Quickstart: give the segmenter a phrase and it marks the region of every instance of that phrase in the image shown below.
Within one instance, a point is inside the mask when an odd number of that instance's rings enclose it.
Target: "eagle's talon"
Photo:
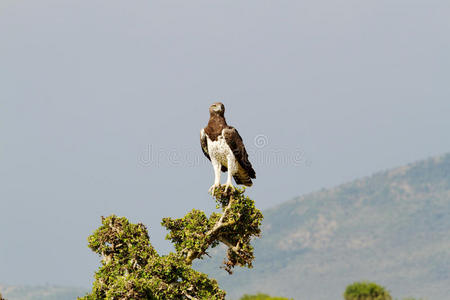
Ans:
[[[213,184],[209,189],[208,191],[210,194],[214,196],[215,189],[218,187],[220,187],[220,184]]]
[[[226,193],[228,192],[228,188],[231,188],[229,189],[233,192],[235,191],[235,187],[231,184],[227,184],[226,183],[224,192]]]

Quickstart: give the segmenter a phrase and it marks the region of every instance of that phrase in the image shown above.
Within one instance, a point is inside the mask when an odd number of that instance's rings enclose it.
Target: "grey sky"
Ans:
[[[450,150],[450,4],[447,0],[307,1],[151,1],[1,0],[0,8],[0,282],[10,284],[40,284],[47,283],[89,286],[99,259],[87,247],[87,236],[100,225],[100,216],[114,213],[148,225],[152,242],[162,254],[172,249],[159,223],[164,216],[180,217],[193,208],[211,211],[215,205],[207,191],[213,180],[212,167],[202,155],[199,144],[199,130],[207,124],[209,104],[219,100],[225,104],[228,123],[238,128],[246,144],[257,173],[255,185],[248,190],[260,208],[268,208],[298,195],[342,183],[361,176]]]

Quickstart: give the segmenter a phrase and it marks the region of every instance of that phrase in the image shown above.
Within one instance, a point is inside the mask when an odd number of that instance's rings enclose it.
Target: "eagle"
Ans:
[[[225,108],[222,103],[218,102],[211,105],[209,109],[210,117],[207,126],[200,131],[200,141],[202,150],[204,154],[211,162],[214,169],[215,178],[214,183],[209,190],[210,193],[214,193],[215,188],[220,186],[220,172],[228,172],[227,181],[225,187],[225,193],[229,189],[234,190],[231,177],[233,177],[236,183],[247,186],[252,186],[252,179],[256,178],[255,172],[248,158],[248,155],[241,137],[235,128],[227,124],[224,116]]]

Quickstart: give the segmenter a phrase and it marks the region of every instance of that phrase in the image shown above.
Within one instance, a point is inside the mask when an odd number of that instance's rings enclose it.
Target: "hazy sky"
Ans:
[[[99,258],[87,248],[87,236],[100,225],[100,216],[113,213],[148,225],[152,243],[161,254],[171,250],[159,221],[165,216],[180,217],[193,208],[211,211],[215,204],[207,192],[213,181],[213,170],[199,147],[199,130],[207,124],[209,104],[219,100],[225,104],[228,123],[237,127],[245,142],[257,174],[254,186],[248,190],[260,209],[268,208],[298,195],[338,184],[387,168],[450,151],[450,4],[449,0],[295,1],[276,0],[206,1],[27,0],[0,0],[0,282],[8,284],[56,284],[90,286]]]

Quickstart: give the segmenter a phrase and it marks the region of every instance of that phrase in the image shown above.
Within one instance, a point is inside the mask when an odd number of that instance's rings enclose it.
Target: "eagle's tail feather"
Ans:
[[[249,187],[253,185],[251,178],[244,172],[239,172],[233,176],[234,179],[236,183],[240,185],[244,185]]]

